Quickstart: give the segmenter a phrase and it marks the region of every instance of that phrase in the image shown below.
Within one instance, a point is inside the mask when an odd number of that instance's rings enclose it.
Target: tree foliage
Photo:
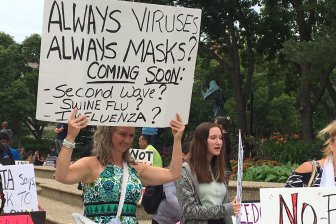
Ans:
[[[187,132],[192,131],[199,123],[210,120],[211,102],[204,100],[201,94],[201,89],[205,90],[210,80],[215,80],[224,91],[227,99],[225,103],[225,115],[232,117],[234,129],[242,129],[244,133],[248,134],[250,125],[251,133],[260,136],[269,135],[274,131],[289,132],[302,132],[303,138],[307,141],[311,140],[317,129],[323,127],[330,120],[335,118],[336,93],[335,88],[336,77],[335,70],[336,60],[334,56],[336,52],[336,7],[333,1],[306,1],[288,0],[284,1],[246,0],[215,0],[210,2],[206,0],[188,0],[182,1],[160,0],[143,0],[142,2],[198,8],[202,9],[201,35],[190,110],[189,123]],[[0,33],[0,76],[1,118],[17,122],[23,122],[31,131],[36,138],[40,138],[46,123],[34,119],[35,113],[38,76],[38,71],[27,66],[28,61],[38,65],[41,39],[39,35],[34,34],[24,40],[21,45],[15,43],[12,37],[4,33]]]

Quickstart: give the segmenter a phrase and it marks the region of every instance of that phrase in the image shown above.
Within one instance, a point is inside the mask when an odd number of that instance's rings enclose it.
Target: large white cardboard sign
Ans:
[[[34,171],[34,168],[32,164],[24,164],[20,165],[16,165],[0,166],[0,172],[3,188],[5,199],[4,212],[7,213],[19,212],[32,211],[38,211],[38,204],[36,186]]]
[[[90,125],[103,125],[112,126],[116,124],[126,126],[168,127],[171,119],[175,117],[176,112],[180,113],[184,122],[188,121],[195,66],[199,40],[201,15],[201,10],[179,7],[109,0],[45,0],[40,62],[38,94],[36,118],[40,120],[59,122],[66,122],[72,108],[77,107],[80,114],[88,114]]]
[[[261,219],[263,224],[273,223],[284,224],[332,224],[336,223],[336,188],[324,188],[270,188],[260,189],[260,198],[262,213]]]

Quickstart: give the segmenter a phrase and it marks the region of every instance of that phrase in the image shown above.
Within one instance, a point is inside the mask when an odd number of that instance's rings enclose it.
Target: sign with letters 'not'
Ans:
[[[153,165],[154,154],[153,151],[142,149],[131,148],[130,151],[130,155],[134,160],[135,162],[140,163],[145,163],[149,165]]]
[[[40,120],[59,122],[66,122],[73,107],[77,107],[80,114],[86,113],[89,118],[89,124],[113,126],[117,124],[125,126],[168,127],[171,119],[179,112],[185,124],[188,121],[195,66],[200,32],[201,10],[197,9],[130,2],[103,0],[96,1],[86,0],[44,0],[44,8],[43,27],[40,60],[38,95],[36,118]]]

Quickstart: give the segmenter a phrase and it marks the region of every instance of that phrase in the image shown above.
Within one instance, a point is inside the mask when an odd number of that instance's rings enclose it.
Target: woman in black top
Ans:
[[[308,185],[314,187],[336,187],[335,173],[336,175],[336,121],[332,121],[323,129],[319,133],[319,137],[322,137],[325,141],[324,155],[323,158],[317,161],[311,161],[305,162],[298,167],[287,180],[285,187],[307,187]],[[311,185],[308,184],[310,179],[312,177],[312,181]]]
[[[33,160],[34,165],[36,165],[40,166],[44,164],[45,160],[43,156],[42,156],[40,151],[38,150],[36,150],[34,155]]]

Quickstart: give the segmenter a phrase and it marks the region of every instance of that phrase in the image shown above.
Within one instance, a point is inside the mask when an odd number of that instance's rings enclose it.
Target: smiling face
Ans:
[[[116,127],[115,131],[113,131],[112,136],[112,145],[113,149],[117,152],[123,153],[130,148],[133,142],[135,128],[133,127]]]
[[[223,142],[222,135],[222,131],[217,127],[213,127],[209,129],[209,134],[207,139],[208,149],[207,153],[208,161],[211,161],[212,157],[215,156],[219,156],[220,154]]]

